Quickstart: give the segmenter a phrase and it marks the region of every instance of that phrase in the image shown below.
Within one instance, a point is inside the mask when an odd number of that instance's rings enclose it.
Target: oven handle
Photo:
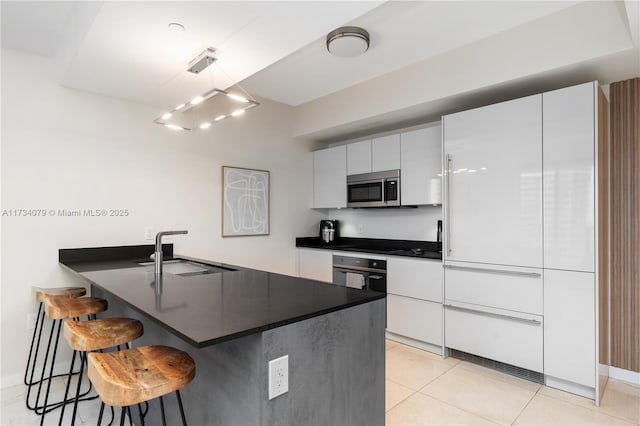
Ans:
[[[349,266],[337,264],[333,264],[333,269],[342,272],[358,272],[373,273],[377,273],[386,274],[386,271],[384,270],[372,268],[368,268],[355,266]]]

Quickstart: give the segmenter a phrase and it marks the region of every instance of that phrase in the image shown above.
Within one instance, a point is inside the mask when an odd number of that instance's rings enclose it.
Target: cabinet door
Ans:
[[[536,95],[450,115],[443,117],[446,179],[445,192],[445,260],[459,260],[473,262],[533,267],[542,267],[542,95]]]
[[[420,260],[395,257],[387,257],[387,292],[393,294],[442,303],[442,262],[439,260]]]
[[[596,349],[595,334],[595,301],[594,274],[581,272],[545,270],[544,287],[544,374],[590,387],[595,387],[596,369],[595,353]]]
[[[449,262],[445,267],[444,273],[446,286],[445,291],[445,303],[458,302],[539,315],[543,314],[543,269],[524,268],[509,266],[490,266],[465,262]]]
[[[400,135],[398,134],[386,136],[372,139],[372,172],[400,169]]]
[[[594,96],[595,92],[594,83],[588,83],[543,94],[543,174],[544,196],[544,268],[594,272],[594,233],[595,229],[594,206],[594,140]]]
[[[313,208],[329,208],[346,207],[346,146],[339,146],[332,148],[313,152],[314,162],[314,197]]]
[[[298,275],[303,278],[317,280],[327,282],[332,282],[333,278],[332,259],[332,251],[326,250],[298,249]]]
[[[442,162],[442,133],[441,126],[437,126],[401,133],[401,201],[403,205],[437,205],[442,203],[441,190]]]
[[[372,150],[371,152],[371,140],[367,140],[364,141],[347,144],[347,175],[366,173],[371,172]]]
[[[498,313],[447,305],[445,309],[445,346],[516,366],[543,373],[543,317],[539,316],[518,317],[507,311]]]
[[[387,296],[387,330],[393,333],[403,336],[441,346],[442,344],[442,304],[389,294]]]

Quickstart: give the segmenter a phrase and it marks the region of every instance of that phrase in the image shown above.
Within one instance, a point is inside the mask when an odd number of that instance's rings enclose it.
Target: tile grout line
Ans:
[[[542,388],[541,384],[532,396],[519,413],[511,423],[511,425],[515,425],[515,424],[522,415],[527,408],[531,403],[533,400],[539,393]]]

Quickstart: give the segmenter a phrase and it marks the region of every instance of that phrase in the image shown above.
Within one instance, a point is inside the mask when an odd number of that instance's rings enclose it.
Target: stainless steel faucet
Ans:
[[[163,253],[162,250],[162,237],[166,235],[171,235],[188,234],[188,230],[180,230],[176,231],[166,231],[158,232],[156,236],[155,245],[154,263],[156,276],[161,276],[162,274]]]

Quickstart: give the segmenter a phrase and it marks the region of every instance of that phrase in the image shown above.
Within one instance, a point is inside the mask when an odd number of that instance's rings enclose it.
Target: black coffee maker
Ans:
[[[331,244],[336,242],[339,238],[339,220],[321,220],[320,225],[319,236],[323,243],[327,244]]]

